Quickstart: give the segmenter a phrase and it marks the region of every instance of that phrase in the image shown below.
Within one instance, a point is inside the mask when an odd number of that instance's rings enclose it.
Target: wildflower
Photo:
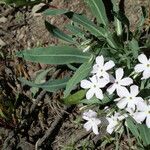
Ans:
[[[110,134],[112,134],[113,131],[117,131],[119,128],[121,124],[121,122],[125,117],[126,119],[127,115],[121,115],[120,113],[116,112],[115,113],[113,116],[105,118],[108,120],[109,125],[107,127],[106,131]]]
[[[143,77],[140,79],[146,79],[150,78],[150,57],[149,59],[143,54],[142,54],[138,56],[138,61],[139,59],[140,64],[137,64],[134,69],[136,70],[134,71],[138,73],[143,72]]]
[[[93,69],[91,73],[95,74],[99,77],[102,77],[109,80],[109,74],[106,72],[115,66],[114,62],[110,60],[111,61],[109,61],[104,64],[104,58],[101,54],[101,56],[96,57],[96,63],[93,67]]]
[[[99,99],[103,99],[103,93],[101,89],[99,89],[105,87],[105,86],[108,82],[108,81],[104,79],[100,79],[96,76],[94,76],[90,78],[90,82],[89,80],[82,80],[81,83],[81,87],[85,89],[89,89],[86,94],[86,98],[89,99],[93,97],[94,95]]]
[[[138,95],[139,91],[139,87],[135,85],[132,85],[130,88],[130,93],[127,89],[123,89],[125,90],[119,94],[122,94],[119,96],[121,97],[114,100],[115,101],[119,102],[117,104],[117,106],[121,109],[122,109],[126,107],[129,109],[135,110],[136,107],[134,106],[141,105],[139,104],[143,102],[143,99],[140,97],[135,97]]]
[[[120,96],[123,94],[126,89],[125,85],[126,86],[130,85],[134,82],[133,81],[130,77],[127,77],[123,78],[124,72],[122,68],[118,68],[115,72],[116,80],[114,77],[110,75],[110,80],[113,84],[110,86],[109,86],[107,90],[109,94],[112,94],[116,89],[118,96]]]
[[[83,114],[82,118],[88,121],[84,124],[84,129],[85,127],[86,131],[89,131],[91,128],[95,134],[99,134],[98,130],[98,126],[101,122],[100,119],[97,118],[97,113],[95,111],[91,110],[88,111],[83,113]]]
[[[146,102],[144,102],[139,106],[137,108],[137,113],[136,111],[133,115],[133,117],[136,121],[136,122],[140,123],[144,121],[145,120],[146,120],[146,124],[149,129],[150,127],[150,105],[146,104]]]

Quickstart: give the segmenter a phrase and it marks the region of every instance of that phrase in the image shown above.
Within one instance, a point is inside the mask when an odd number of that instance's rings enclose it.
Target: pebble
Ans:
[[[0,19],[0,23],[6,23],[7,22],[7,18],[5,17],[1,17]]]

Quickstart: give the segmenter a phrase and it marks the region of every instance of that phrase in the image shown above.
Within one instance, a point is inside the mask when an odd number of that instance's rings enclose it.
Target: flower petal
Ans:
[[[144,102],[139,104],[141,105],[137,105],[137,109],[138,111],[142,111],[145,112],[143,111],[148,110],[148,108],[147,104],[143,101]]]
[[[136,112],[135,114],[134,112],[133,118],[139,123],[140,123],[145,120],[146,116],[146,114],[142,112]]]
[[[146,64],[148,61],[147,57],[145,56],[147,55],[142,54],[138,56],[139,63],[140,61],[142,64]]]
[[[97,98],[102,100],[103,98],[103,94],[101,89],[96,89],[95,91],[95,95]]]
[[[106,71],[109,70],[115,66],[115,63],[111,60],[107,62],[106,62],[104,66],[104,68]]]
[[[94,111],[90,109],[90,110],[87,111],[83,113],[83,118],[84,116],[83,120],[86,116],[86,119],[84,120],[90,120],[88,119],[87,118],[87,117],[91,119],[93,117],[97,117],[97,113]]]
[[[123,78],[120,82],[119,81],[120,85],[127,86],[132,84],[133,82],[133,80],[131,78],[127,77],[125,78]]]
[[[106,86],[109,82],[110,81],[104,78],[101,79],[99,79],[97,85],[98,83],[99,88],[102,88]]]
[[[139,87],[136,85],[132,85],[130,88],[130,92],[132,96],[137,96],[139,92]]]
[[[121,80],[124,74],[124,72],[122,68],[118,68],[115,73],[116,77],[116,80]]]
[[[146,120],[146,124],[149,129],[150,127],[150,115],[149,115]]]
[[[113,84],[107,88],[107,92],[111,95],[116,89],[116,84]]]
[[[92,84],[90,81],[86,80],[82,80],[80,86],[85,89],[87,89],[91,88]]]
[[[93,132],[97,135],[99,134],[98,130],[98,126],[94,123],[93,122],[92,128]]]
[[[121,86],[117,86],[116,91],[117,91],[117,95],[120,97],[126,97],[130,95],[130,94],[127,89],[126,87]]]
[[[134,68],[135,72],[139,72],[138,73],[143,71],[145,67],[145,65],[141,64],[137,64]]]
[[[85,131],[89,131],[92,127],[91,123],[89,122],[91,121],[89,121],[85,123],[83,127],[87,130]]]
[[[97,126],[98,125],[101,123],[101,120],[97,118],[94,118],[94,122]]]
[[[101,68],[104,64],[104,58],[101,54],[101,56],[96,57],[96,62]]]
[[[96,85],[97,83],[97,76],[95,75],[91,77],[90,78],[91,82]]]
[[[118,108],[122,109],[126,107],[127,103],[126,99],[124,99],[120,100],[117,104]]]
[[[89,99],[90,99],[94,96],[95,92],[93,88],[91,89],[89,89],[86,94],[86,98]]]
[[[143,77],[140,79],[146,79],[150,78],[150,68],[148,71],[148,69],[143,72]]]

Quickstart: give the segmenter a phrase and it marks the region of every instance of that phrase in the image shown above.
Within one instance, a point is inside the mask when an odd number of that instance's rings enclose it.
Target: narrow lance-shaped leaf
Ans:
[[[31,50],[26,50],[18,52],[17,51],[17,56],[26,59],[28,61],[36,62],[40,63],[49,64],[61,64],[78,63],[82,63],[86,62],[90,59],[91,55],[90,53],[84,53],[78,49],[73,47],[65,46],[52,46],[50,47],[44,48],[44,47],[29,49]]]
[[[137,40],[133,38],[130,42],[129,40],[129,46],[131,50],[131,52],[132,52],[135,59],[138,57],[138,53],[140,49],[139,46],[139,45]]]
[[[138,125],[138,129],[140,133],[140,135],[144,145],[146,146],[150,145],[150,127],[149,129],[146,125],[140,124]]]
[[[66,104],[76,104],[80,103],[81,100],[85,97],[86,91],[87,90],[81,90],[77,92],[71,95],[70,95],[64,99],[63,98],[63,103]]]
[[[82,25],[84,27],[90,32],[92,32],[90,33],[96,36],[103,36],[104,38],[106,31],[105,29],[101,27],[97,27],[93,22],[89,20],[86,16],[77,14],[72,12],[69,12],[65,14],[68,18],[77,23]]]
[[[128,117],[126,120],[127,126],[131,132],[136,138],[139,142],[140,138],[140,136],[137,126],[138,125],[134,123],[133,119],[130,118],[132,117]]]
[[[60,9],[54,9],[50,8],[52,9],[48,9],[43,12],[44,15],[60,15],[65,13],[69,11],[68,10]]]
[[[105,105],[111,101],[114,97],[114,94],[110,95],[104,94],[104,98],[101,100],[95,97],[95,96],[88,100],[86,99],[82,99],[84,100],[80,101],[80,103],[87,104],[94,104]]]
[[[48,72],[54,68],[49,68],[51,69],[41,70],[40,69],[40,73],[39,71],[34,81],[35,84],[39,84],[43,83],[43,80],[45,83],[45,78]],[[32,87],[30,90],[32,93],[34,97],[37,92],[38,92],[39,88],[35,87]]]
[[[54,36],[58,38],[67,42],[74,43],[76,42],[71,38],[73,37],[71,37],[60,30],[60,29],[46,21],[45,20],[45,25],[48,31]]]
[[[121,36],[123,31],[122,28],[122,24],[120,20],[118,20],[115,16],[114,20],[116,31],[118,36]],[[116,0],[111,0],[111,1],[113,4],[113,8],[114,12],[117,12],[115,13],[119,12],[119,4],[116,3]]]
[[[101,27],[97,27],[93,22],[89,20],[86,16],[78,14],[75,13],[70,11],[66,11],[66,12],[64,11],[64,15],[65,15],[70,19],[75,22],[82,25],[83,26],[92,34],[96,36],[104,36],[106,32],[106,31],[105,29]],[[63,11],[59,10],[62,12],[61,15],[62,13],[63,15]],[[48,15],[48,14],[49,13],[45,14]]]
[[[50,80],[42,84],[37,84],[22,78],[19,78],[19,79],[23,84],[33,87],[41,88],[45,90],[50,92],[54,92],[60,89],[66,88],[65,87],[66,85],[69,79],[69,78],[60,79]]]
[[[91,62],[86,62],[80,66],[78,70],[77,70],[73,76],[68,82],[66,86],[66,90],[64,92],[64,97],[67,97],[74,88],[76,85],[77,84],[83,79],[87,77],[89,74],[91,70],[93,61],[89,61]]]
[[[97,19],[98,22],[104,24],[106,27],[108,25],[108,21],[106,13],[104,4],[102,0],[86,0],[89,6],[90,7],[93,14]]]

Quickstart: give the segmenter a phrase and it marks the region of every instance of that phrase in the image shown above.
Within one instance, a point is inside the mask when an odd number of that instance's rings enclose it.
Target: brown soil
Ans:
[[[15,57],[15,52],[25,49],[39,46],[56,45],[61,42],[49,34],[45,28],[44,21],[46,19],[66,32],[65,25],[68,21],[65,17],[61,16],[54,17],[34,16],[30,8],[16,8],[0,4],[0,11],[1,12],[0,19],[0,51],[3,55],[0,59],[0,103],[5,107],[1,108],[7,112],[7,119],[0,118],[0,149],[7,150],[35,150],[44,150],[48,149],[59,150],[68,150],[81,149],[81,145],[86,143],[87,145],[86,149],[100,149],[99,137],[90,132],[87,133],[83,128],[80,122],[81,120],[80,114],[82,113],[77,106],[65,106],[60,103],[59,100],[62,94],[62,90],[55,93],[48,93],[44,91],[39,91],[34,98],[32,95],[28,87],[23,87],[20,83],[17,78],[21,76],[30,80],[34,79],[37,73],[41,69],[45,69],[51,67],[53,67],[52,71],[47,76],[52,79],[64,76],[71,73],[66,70],[61,70],[56,67],[48,65],[29,63]],[[131,22],[131,27],[133,31],[141,14],[140,6],[143,5],[149,10],[148,4],[149,0],[125,0],[125,12]],[[84,0],[55,0],[49,4],[55,6],[58,8],[65,8],[80,13],[85,13],[89,18],[93,18],[89,10],[85,5]],[[11,110],[7,110],[9,105],[5,103],[13,104]],[[129,149],[122,141],[124,149]],[[113,149],[111,144],[107,149]],[[99,135],[103,136],[104,132]]]

